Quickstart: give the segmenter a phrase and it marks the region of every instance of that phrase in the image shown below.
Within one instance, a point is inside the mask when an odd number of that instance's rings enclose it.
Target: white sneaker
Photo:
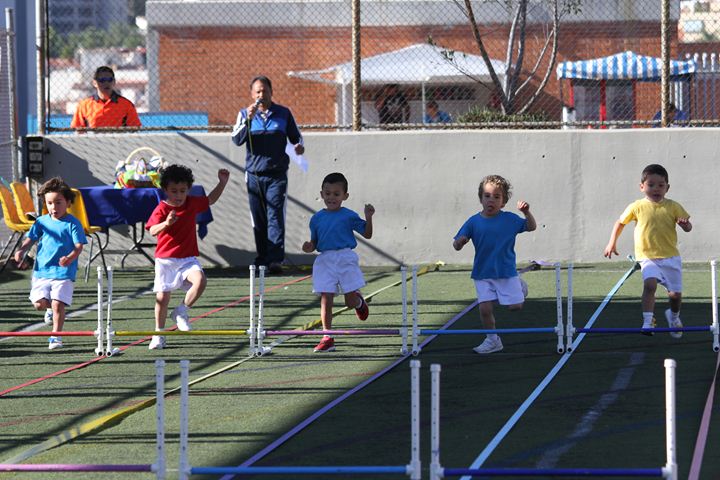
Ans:
[[[162,349],[165,347],[166,343],[165,337],[163,336],[154,335],[152,338],[148,348],[152,350],[158,349]]]
[[[49,339],[48,349],[51,350],[62,348],[63,346],[61,337],[50,336]]]
[[[488,337],[481,344],[477,346],[473,349],[476,353],[481,354],[487,354],[503,350],[503,345],[499,337],[494,340]]]
[[[46,309],[46,311],[44,315],[44,323],[50,325],[54,324],[53,323],[53,313],[52,309]]]
[[[679,317],[674,321],[672,317],[672,312],[669,308],[665,312],[665,317],[670,328],[682,328],[683,325]],[[683,332],[669,332],[672,337],[677,339],[682,337]]]
[[[171,316],[176,323],[178,330],[183,331],[191,331],[191,326],[188,320],[187,306],[180,304],[171,312]]]

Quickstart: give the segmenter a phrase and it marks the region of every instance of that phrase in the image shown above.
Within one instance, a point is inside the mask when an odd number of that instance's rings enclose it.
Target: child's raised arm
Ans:
[[[464,246],[464,245],[468,243],[469,239],[469,238],[465,236],[461,236],[459,237],[453,241],[453,246],[456,251],[457,251],[461,250]]]
[[[367,239],[372,239],[373,229],[372,217],[375,212],[374,206],[370,204],[366,204],[364,208],[364,212],[366,221],[366,227],[364,232],[363,237]]]
[[[26,251],[30,248],[34,241],[28,237],[25,237],[20,247],[16,251],[14,257],[15,261],[19,266],[22,261]]]
[[[526,231],[530,232],[536,230],[537,226],[536,222],[533,215],[530,211],[530,206],[527,202],[523,201],[518,201],[517,207],[524,215],[527,221]]]
[[[689,219],[690,218],[678,218],[677,220],[677,224],[686,232],[690,232],[692,229],[692,225]]]
[[[215,203],[219,198],[224,190],[229,178],[230,172],[226,169],[218,169],[218,178],[219,182],[216,186],[208,195],[209,204],[211,205]]]
[[[73,251],[69,254],[60,258],[59,261],[59,265],[64,267],[69,265],[79,257],[83,249],[83,244],[77,243],[74,247]]]

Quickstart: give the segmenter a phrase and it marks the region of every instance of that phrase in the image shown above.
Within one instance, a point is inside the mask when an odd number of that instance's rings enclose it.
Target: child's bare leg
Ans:
[[[487,301],[479,303],[479,309],[484,329],[495,329],[495,320],[493,312],[493,301]]]
[[[161,330],[165,328],[168,307],[171,297],[171,292],[156,292],[155,313],[155,324],[156,330]]]
[[[345,303],[346,306],[351,309],[355,309],[360,307],[362,302],[360,295],[356,292],[351,292],[344,295]]]
[[[51,304],[50,300],[43,298],[33,303],[35,309],[39,311],[40,310],[46,310],[52,308],[52,304]]]
[[[321,319],[323,330],[330,330],[332,327],[333,316],[332,312],[334,300],[334,293],[321,293]]]
[[[60,332],[63,330],[65,317],[65,303],[61,301],[57,300],[52,300],[53,320],[53,332]]]
[[[188,275],[187,279],[192,285],[190,289],[185,293],[184,303],[187,307],[191,307],[201,296],[206,288],[207,279],[203,271],[195,270]]]
[[[524,303],[519,303],[517,304],[509,305],[508,308],[511,311],[515,311],[523,309]]]
[[[655,296],[657,288],[657,279],[653,278],[649,278],[644,281],[641,303],[642,307],[642,312],[654,312],[655,302]]]
[[[668,292],[669,303],[670,305],[670,309],[673,313],[677,313],[680,311],[682,300],[682,292]]]

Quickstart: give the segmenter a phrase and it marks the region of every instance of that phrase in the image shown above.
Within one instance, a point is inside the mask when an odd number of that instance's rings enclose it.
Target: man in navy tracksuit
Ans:
[[[289,165],[289,158],[285,151],[288,140],[293,146],[296,154],[301,155],[304,151],[303,140],[292,114],[288,108],[272,102],[272,88],[270,80],[262,75],[251,80],[251,90],[252,104],[238,113],[237,120],[232,133],[232,141],[239,146],[246,142],[246,180],[257,254],[254,264],[268,266],[269,273],[282,273],[282,263],[284,259],[285,207],[287,188],[287,172]]]

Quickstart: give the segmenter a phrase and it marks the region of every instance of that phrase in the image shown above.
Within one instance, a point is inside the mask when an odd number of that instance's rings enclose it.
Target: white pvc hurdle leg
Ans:
[[[102,267],[98,266],[97,269],[97,307],[98,311],[97,320],[97,328],[94,333],[97,339],[97,345],[95,349],[95,355],[104,355],[104,335],[103,312],[103,299],[104,295],[103,282],[103,274]]]
[[[441,366],[438,364],[432,364],[430,368],[431,372],[431,449],[430,476],[430,480],[435,480],[442,479],[444,475],[443,469],[440,462],[440,376]]]
[[[264,322],[264,305],[265,283],[265,276],[266,266],[259,266],[259,286],[258,309],[257,332],[256,339],[257,337],[257,355],[261,356],[272,352],[270,347],[263,347],[262,342],[265,337]]]
[[[156,474],[156,480],[165,480],[166,476],[165,440],[164,423],[164,373],[165,361],[161,359],[155,360],[156,378],[156,460],[154,465],[152,465],[152,469]]]
[[[180,442],[179,446],[180,450],[179,469],[179,480],[187,480],[190,474],[190,467],[188,459],[189,414],[189,360],[180,360],[181,375],[180,416]]]
[[[410,463],[407,467],[407,472],[411,480],[417,480],[421,479],[422,472],[421,468],[420,451],[420,360],[410,360],[411,376],[411,459]]]
[[[113,348],[113,338],[115,334],[112,324],[113,282],[113,270],[111,265],[107,269],[107,275],[108,279],[107,286],[108,293],[107,308],[107,319],[106,340],[107,342],[105,354],[111,356],[119,352],[119,348]]]
[[[664,364],[665,368],[666,388],[666,448],[667,462],[663,470],[663,477],[668,480],[678,480],[678,467],[676,459],[676,407],[675,384],[676,362],[672,359],[665,359]]]
[[[572,338],[575,333],[575,328],[573,324],[573,306],[574,300],[573,277],[573,264],[569,262],[567,272],[567,324],[566,337],[569,336],[566,340],[566,351],[572,351]]]
[[[419,329],[418,326],[418,307],[417,276],[418,268],[415,264],[412,269],[412,321],[413,337],[412,354],[416,356],[420,352],[418,344]]]
[[[255,265],[250,265],[249,269],[250,273],[249,284],[249,306],[250,310],[249,327],[249,334],[250,340],[249,355],[254,356],[256,352],[255,333],[256,333],[255,318]]]
[[[713,336],[713,349],[716,353],[720,351],[720,343],[719,339],[720,329],[718,323],[718,309],[717,286],[717,275],[716,260],[710,261],[711,267],[711,283],[712,305],[712,317],[711,332]]]
[[[557,323],[555,329],[555,331],[558,337],[557,350],[558,353],[563,353],[565,349],[564,341],[565,331],[565,327],[563,323],[562,298],[561,277],[561,267],[560,263],[554,263],[555,271],[556,309]]]
[[[408,355],[407,340],[407,268],[404,264],[400,269],[401,273],[401,287],[402,317],[401,336],[402,340],[401,353],[403,355]]]

